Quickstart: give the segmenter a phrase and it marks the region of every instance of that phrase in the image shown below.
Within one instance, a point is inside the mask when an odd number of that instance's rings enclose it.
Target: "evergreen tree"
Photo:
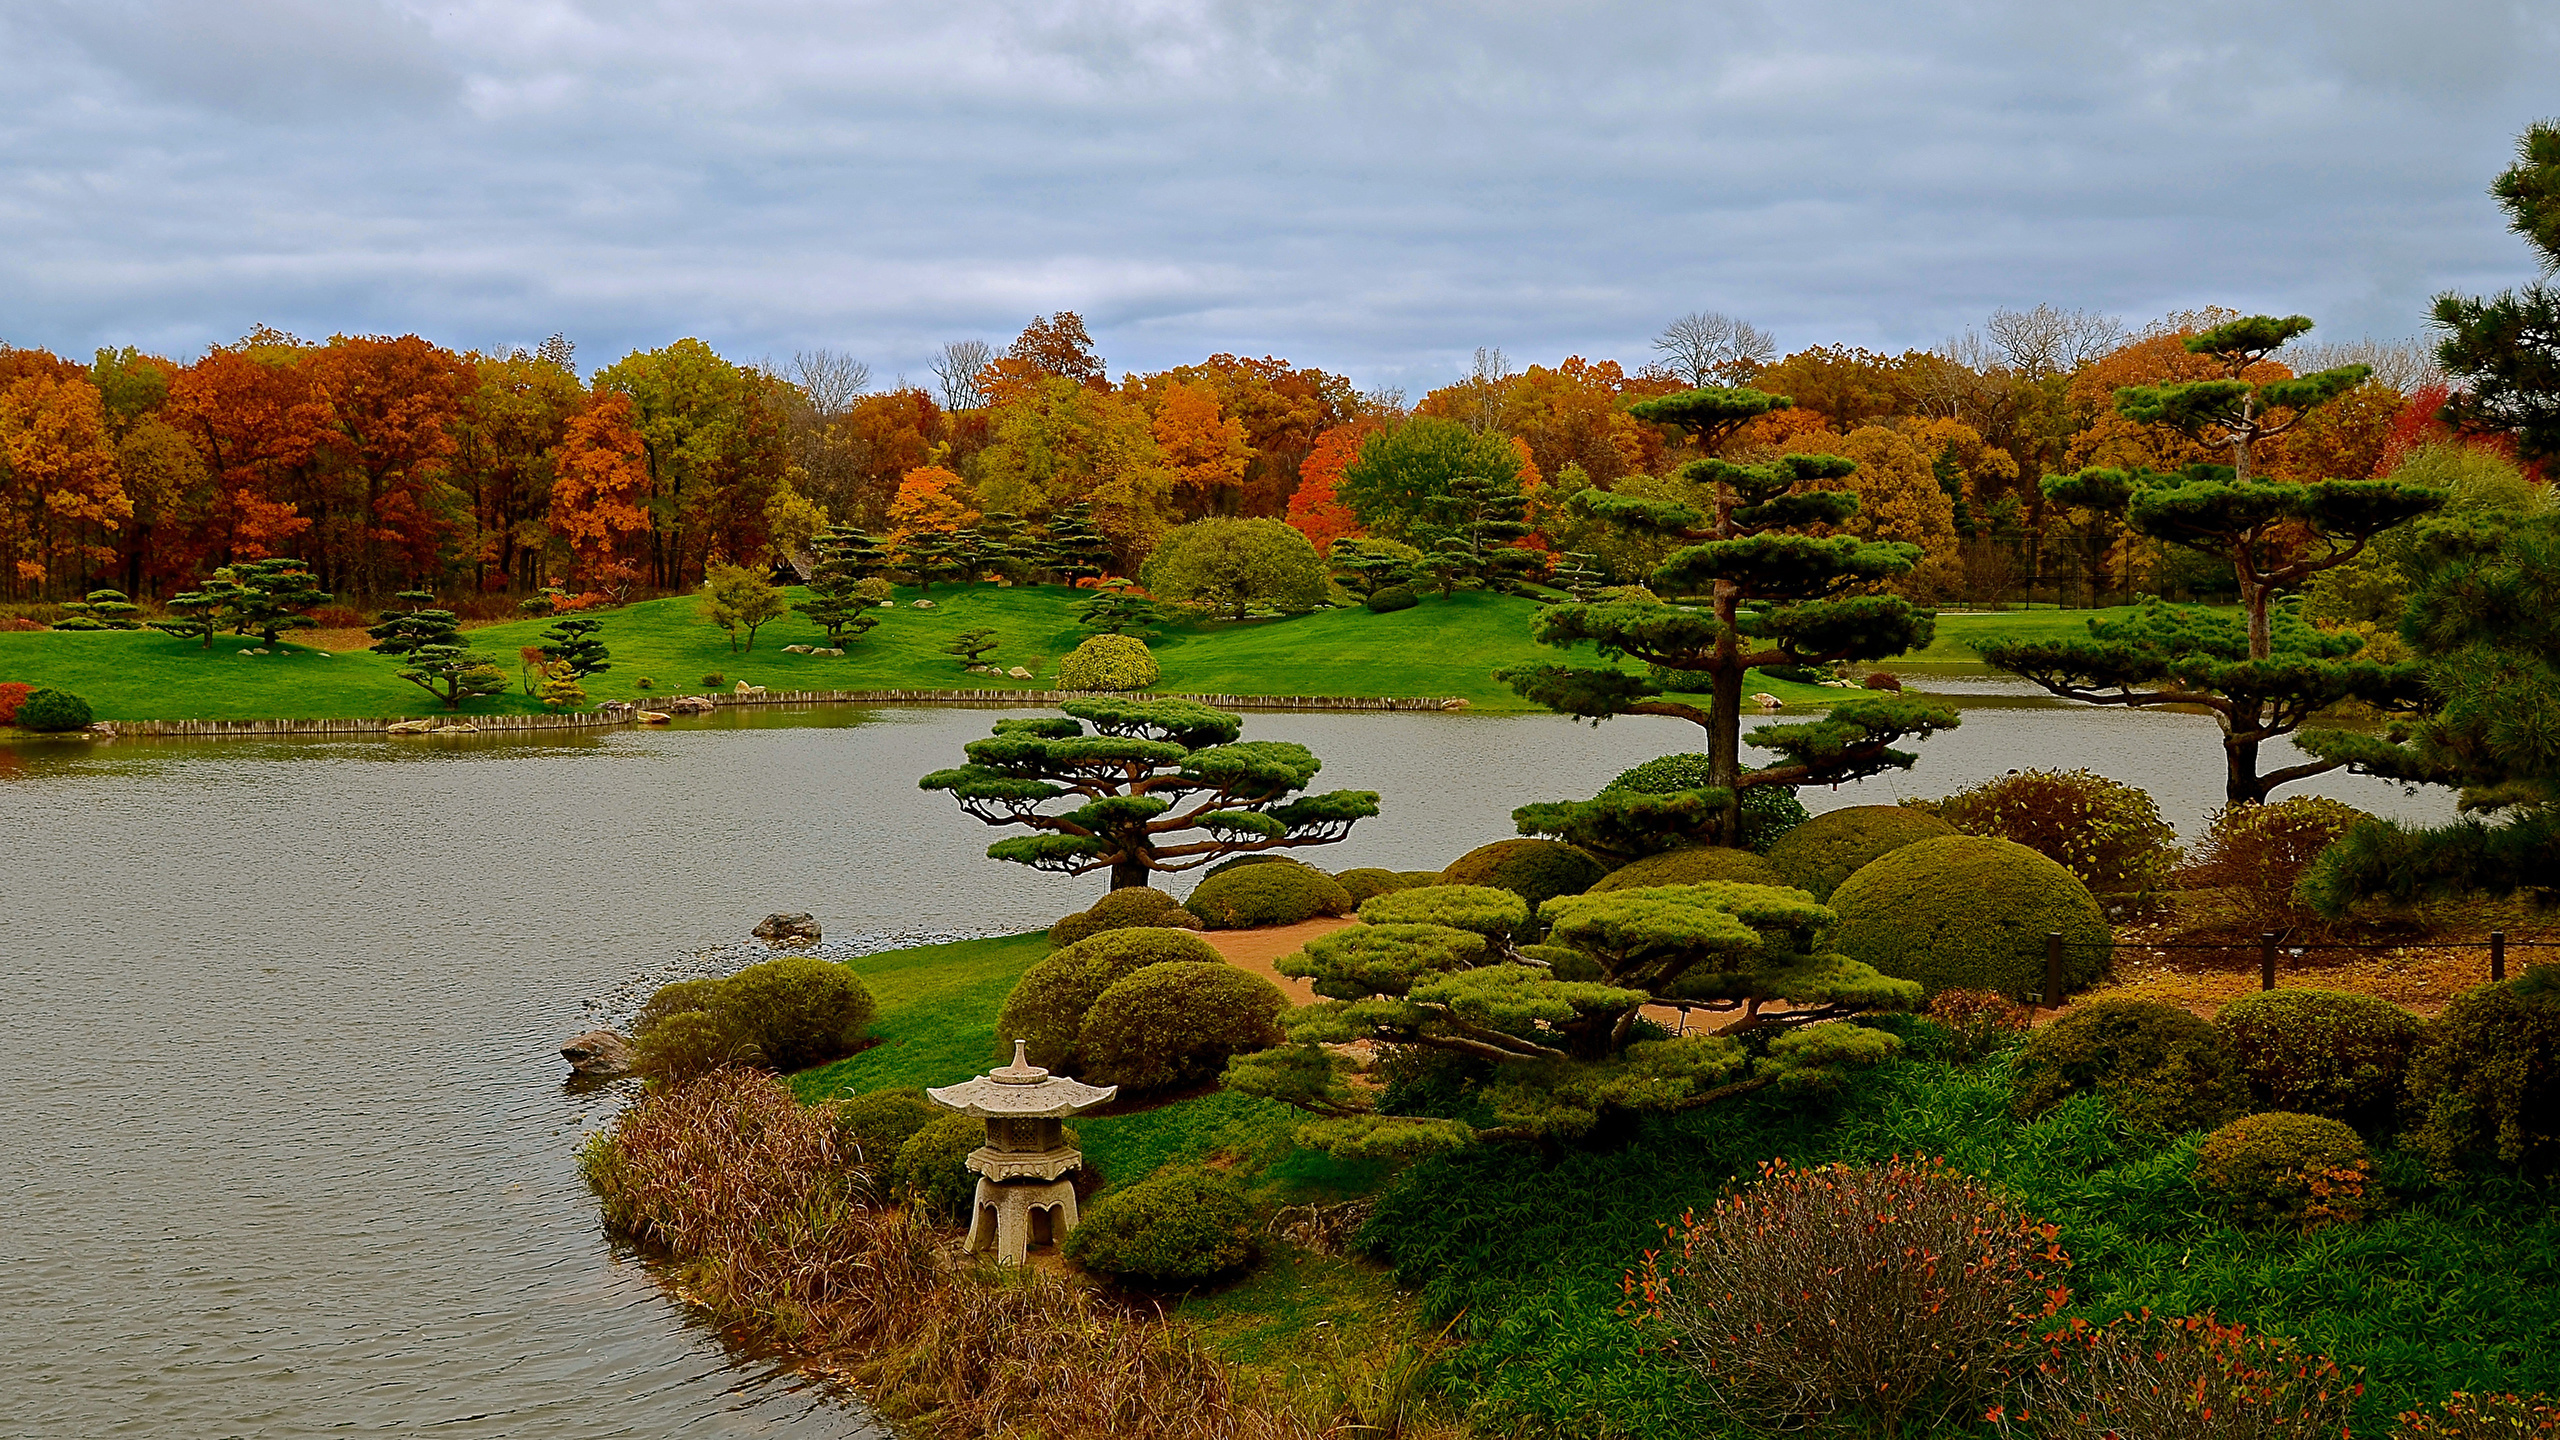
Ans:
[[[1010,719],[997,722],[991,737],[965,746],[968,764],[923,776],[920,788],[951,792],[965,814],[993,826],[1024,826],[1037,833],[1000,840],[986,852],[992,858],[1072,876],[1107,871],[1114,889],[1149,884],[1153,875],[1197,869],[1230,855],[1333,843],[1345,837],[1356,820],[1377,814],[1376,793],[1348,791],[1300,795],[1322,765],[1305,747],[1285,742],[1239,742],[1240,717],[1193,701],[1112,697],[1066,701],[1063,719]]]
[[[2443,417],[2461,429],[2512,434],[2520,459],[2535,460],[2560,456],[2560,290],[2540,281],[2484,299],[2444,293],[2434,301],[2432,319],[2447,334],[2437,350],[2440,363],[2461,384],[2447,403]],[[2530,126],[2518,140],[2518,162],[2500,175],[2491,188],[2513,231],[2534,248],[2546,274],[2560,270],[2560,122],[2544,121]]]
[[[931,585],[937,579],[948,579],[965,571],[957,538],[950,532],[918,532],[908,535],[901,543],[903,566],[921,592],[929,594]]]
[[[227,615],[236,633],[257,634],[263,646],[276,647],[280,631],[316,627],[318,622],[302,612],[328,602],[333,597],[319,588],[317,580],[304,561],[276,558],[226,566],[216,572],[216,584],[227,587]]]
[[[580,676],[571,670],[569,663],[564,660],[550,663],[545,668],[537,696],[546,709],[557,711],[578,709],[587,702],[588,697],[578,682]]]
[[[965,668],[973,669],[987,663],[984,658],[1002,643],[994,630],[985,628],[971,628],[955,636],[944,645],[942,652],[959,658]]]
[[[2336,768],[2321,759],[2261,774],[2259,748],[2348,698],[2393,710],[2416,700],[2420,677],[2415,667],[2357,661],[2358,636],[2320,632],[2277,603],[2318,573],[2355,561],[2375,536],[2444,505],[2443,490],[2389,480],[2343,479],[2304,484],[2251,480],[2251,446],[2365,379],[2367,366],[2345,366],[2292,380],[2256,384],[2238,378],[2248,366],[2311,326],[2304,318],[2249,317],[2195,335],[2186,348],[2219,359],[2228,378],[2117,391],[2118,410],[2231,448],[2235,465],[2198,464],[2174,474],[2094,468],[2041,482],[2047,500],[2062,506],[2121,510],[2137,532],[2231,564],[2239,586],[2242,614],[2236,620],[2203,607],[2147,602],[2130,617],[2091,621],[2087,638],[1994,641],[1977,647],[1986,661],[2068,699],[2118,706],[2194,705],[2214,712],[2223,735],[2228,802],[2261,803],[2276,787]]]
[[[886,561],[875,538],[851,527],[832,526],[813,541],[814,573],[806,580],[810,598],[791,607],[824,629],[830,648],[841,648],[848,628],[857,639],[878,623],[875,603],[862,586]]]
[[[1878,659],[1928,645],[1934,617],[1891,595],[1853,593],[1910,570],[1922,556],[1916,545],[1801,533],[1812,525],[1838,526],[1858,511],[1858,497],[1847,490],[1799,488],[1853,474],[1853,462],[1829,455],[1789,455],[1751,466],[1710,458],[1691,462],[1681,471],[1707,507],[1585,490],[1571,502],[1578,511],[1623,529],[1685,541],[1652,576],[1656,588],[1674,594],[1700,593],[1703,607],[1632,600],[1551,604],[1532,618],[1532,637],[1560,649],[1590,642],[1603,659],[1634,658],[1651,667],[1642,675],[1611,668],[1521,667],[1499,673],[1521,696],[1594,721],[1618,714],[1672,714],[1705,728],[1713,783],[1700,798],[1712,816],[1703,833],[1726,844],[1737,831],[1738,792],[1752,786],[1838,783],[1914,764],[1916,757],[1892,746],[1960,723],[1952,707],[1917,696],[1843,698],[1819,721],[1757,730],[1753,743],[1786,755],[1780,764],[1747,771],[1740,760],[1744,675],[1754,667]],[[1710,387],[1639,403],[1629,408],[1639,419],[1688,429],[1710,455],[1734,429],[1791,401],[1755,390]],[[1705,707],[1668,697],[1675,688],[1708,695]],[[1583,805],[1618,803],[1605,795]]]
[[[385,612],[380,622],[368,629],[367,634],[376,641],[370,648],[373,652],[394,656],[410,654],[426,646],[459,644],[458,620],[454,612],[442,609],[414,609],[409,611]]]
[[[212,638],[227,628],[228,595],[209,583],[197,589],[173,595],[164,602],[164,617],[147,622],[150,627],[181,638],[200,638],[202,648],[210,650]]]
[[[593,618],[571,617],[560,621],[544,632],[541,653],[551,670],[565,670],[570,679],[579,680],[610,669],[609,649],[598,637],[604,622]]]
[[[1534,528],[1527,520],[1528,502],[1515,477],[1464,475],[1450,479],[1447,493],[1430,502],[1435,521],[1421,530],[1435,575],[1442,575],[1444,596],[1455,579],[1472,579],[1497,592],[1508,592],[1521,577],[1540,568],[1541,554],[1513,544],[1531,534]]]
[[[1424,558],[1415,548],[1394,541],[1365,537],[1345,537],[1334,540],[1326,554],[1333,578],[1364,598],[1390,586],[1411,585],[1424,570]]]
[[[504,693],[509,687],[508,679],[489,657],[473,652],[458,642],[422,645],[409,653],[407,667],[398,672],[399,677],[423,688],[443,701],[449,709],[459,709],[463,700]]]
[[[2305,731],[2300,745],[2332,764],[2406,784],[2454,788],[2466,817],[2449,826],[2425,828],[2378,820],[2362,823],[2323,853],[2304,885],[2304,894],[2323,913],[2340,915],[2361,898],[2397,901],[2524,892],[2541,905],[2560,900],[2560,723],[2560,517],[2491,515],[2429,523],[2400,562],[2415,584],[2400,629],[2426,673],[2417,719],[2382,735],[2333,730]]]
[[[1053,511],[1046,524],[1046,538],[1051,554],[1049,565],[1070,586],[1081,579],[1098,578],[1107,573],[1113,555],[1109,541],[1092,523],[1090,503],[1082,502]]]
[[[1597,555],[1590,552],[1566,551],[1559,556],[1548,577],[1550,583],[1564,590],[1575,602],[1589,602],[1596,590],[1607,578],[1606,574],[1596,567]]]
[[[55,620],[52,628],[59,630],[85,631],[136,630],[142,628],[141,622],[133,618],[141,613],[141,607],[135,604],[122,592],[110,588],[90,591],[83,600],[62,603],[59,608],[67,618]]]
[[[1028,529],[1017,516],[1005,511],[985,514],[975,529],[976,544],[971,572],[972,579],[991,572],[1015,580],[1027,564],[1029,552],[1026,547]]]
[[[1076,611],[1079,625],[1098,633],[1131,635],[1143,639],[1155,634],[1153,627],[1163,623],[1164,617],[1160,608],[1150,599],[1134,593],[1122,583],[1097,592]]]

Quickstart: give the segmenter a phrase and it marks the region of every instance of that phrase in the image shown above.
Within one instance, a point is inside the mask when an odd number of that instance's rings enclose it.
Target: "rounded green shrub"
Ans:
[[[1125,1188],[1105,1193],[1086,1214],[1063,1246],[1066,1256],[1087,1269],[1125,1281],[1158,1286],[1195,1284],[1241,1269],[1254,1258],[1256,1233],[1255,1216],[1241,1186],[1228,1175],[1185,1167],[1167,1171]]]
[[[1386,613],[1415,607],[1420,601],[1410,586],[1392,585],[1376,589],[1362,601],[1366,609],[1376,613]]]
[[[2470,1157],[2491,1156],[2506,1164],[2542,1171],[2560,1156],[2560,966],[2532,966],[2514,980],[2489,984],[2456,996],[2428,1029],[2409,1069],[2403,1113],[2415,1122],[2406,1140],[2441,1175],[2450,1176]]]
[[[1357,913],[1369,925],[1432,925],[1468,931],[1498,945],[1518,933],[1531,914],[1524,900],[1514,892],[1493,886],[1437,885],[1389,892],[1364,902]]]
[[[1338,872],[1334,878],[1351,896],[1356,905],[1378,895],[1411,888],[1419,884],[1437,884],[1438,872],[1399,872],[1373,867],[1361,867]],[[1428,880],[1416,880],[1417,875],[1428,875]]]
[[[1060,690],[1112,692],[1142,690],[1158,683],[1161,668],[1143,641],[1129,635],[1099,634],[1086,639],[1058,663],[1057,684]]]
[[[57,733],[84,729],[93,722],[93,711],[85,699],[66,691],[50,688],[41,688],[31,691],[18,706],[14,723],[21,729],[47,733]]]
[[[1585,892],[1608,872],[1601,863],[1579,848],[1556,841],[1524,838],[1493,842],[1466,853],[1441,871],[1441,884],[1486,886],[1513,891],[1527,903],[1532,913],[1547,899]]]
[[[786,956],[752,965],[721,982],[711,1009],[760,1050],[766,1064],[786,1074],[834,1059],[858,1049],[877,1013],[876,1002],[861,982],[844,964],[808,956]]]
[[[1103,931],[1052,953],[1031,967],[1008,995],[997,1018],[996,1050],[1009,1057],[1014,1040],[1025,1041],[1029,1062],[1062,1073],[1075,1071],[1077,1039],[1088,1011],[1105,990],[1124,977],[1152,965],[1170,962],[1225,963],[1216,950],[1189,930],[1151,926]]]
[[[1792,786],[1764,785],[1743,787],[1738,800],[1740,834],[1737,838],[1740,848],[1763,854],[1781,836],[1807,821],[1809,815]],[[1616,791],[1649,794],[1669,794],[1713,786],[1710,756],[1698,753],[1664,755],[1624,771],[1603,787],[1602,794]]]
[[[1354,907],[1350,894],[1333,877],[1297,863],[1244,866],[1202,880],[1185,904],[1210,929],[1232,929],[1291,924],[1319,916],[1345,915]]]
[[[1096,999],[1086,1016],[1077,1039],[1077,1054],[1086,1080],[1138,1093],[1190,1087],[1217,1078],[1231,1056],[1277,1046],[1285,1041],[1276,1017],[1289,1006],[1287,998],[1270,981],[1222,962],[1169,962],[1150,966],[1116,981]]]
[[[633,1031],[636,1036],[667,1016],[690,1011],[707,1011],[711,1008],[723,982],[714,976],[675,981],[659,988],[643,1006],[634,1020]]]
[[[706,1010],[684,1010],[665,1014],[638,1030],[633,1041],[635,1070],[655,1084],[674,1085],[717,1070],[762,1065],[762,1054],[718,1016]]]
[[[1589,887],[1589,894],[1720,881],[1784,887],[1789,883],[1764,858],[1747,850],[1724,847],[1688,847],[1645,856],[1617,869]]]
[[[2063,866],[2019,844],[1987,837],[1942,836],[1895,849],[1859,870],[1830,894],[1829,905],[1840,918],[1832,936],[1834,948],[1891,976],[1920,981],[1930,994],[1945,989],[1989,990],[2011,996],[2043,992],[2049,932],[2063,934],[2063,984],[2068,991],[2085,987],[2104,967],[2113,935],[2094,896]]]
[[[1267,852],[1231,856],[1210,866],[1200,873],[1203,879],[1246,866],[1266,864],[1305,864],[1294,856]]]
[[[2069,771],[2022,769],[1968,787],[1924,807],[1962,833],[2002,838],[2026,845],[2071,870],[2095,893],[2117,895],[2156,890],[2179,857],[2175,832],[2164,820],[2148,791],[2082,769]]]
[[[945,1225],[966,1219],[978,1179],[965,1165],[967,1155],[987,1142],[986,1122],[957,1114],[944,1114],[917,1129],[899,1146],[890,1171],[899,1194]]]
[[[1767,850],[1767,859],[1794,886],[1824,901],[1850,876],[1879,857],[1918,842],[1957,834],[1954,827],[1924,812],[1898,805],[1852,806],[1818,815],[1786,832]]]
[[[2199,1147],[2199,1180],[2224,1201],[2240,1223],[2290,1225],[2311,1228],[2332,1221],[2352,1222],[2363,1217],[2370,1166],[2365,1144],[2352,1128],[2332,1118],[2279,1111],[2246,1115],[2213,1131]]]
[[[2126,1123],[2144,1130],[2167,1133],[2217,1126],[2241,1108],[2245,1090],[2210,1023],[2178,1007],[2152,1001],[2104,999],[2070,1007],[2053,1023],[2032,1032],[2013,1072],[2016,1111],[2025,1118],[2041,1114],[2074,1095],[2088,1093],[2102,1096]]]
[[[839,1136],[858,1151],[864,1160],[886,1174],[907,1139],[946,1114],[917,1088],[893,1088],[869,1092],[837,1103],[835,1114]]]
[[[1108,930],[1145,927],[1198,929],[1200,923],[1183,908],[1180,900],[1166,892],[1148,887],[1133,886],[1114,889],[1086,909],[1061,918],[1047,932],[1052,949],[1063,948]]]
[[[2322,1116],[2360,1126],[2387,1124],[2424,1027],[2416,1015],[2377,997],[2311,989],[2286,988],[2243,996],[2221,1007],[2213,1021],[2257,1108]]]

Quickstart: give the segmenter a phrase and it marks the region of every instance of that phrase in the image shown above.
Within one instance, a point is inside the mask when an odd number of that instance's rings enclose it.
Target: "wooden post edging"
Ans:
[[[628,716],[586,712],[494,715],[446,712],[441,715],[296,719],[107,721],[95,728],[103,736],[154,738],[257,738],[274,736],[380,734],[391,725],[423,720],[467,724],[480,733],[594,729],[632,724]],[[718,693],[699,697],[649,697],[630,703],[641,709],[677,698],[706,699],[717,705],[913,704],[975,706],[1053,706],[1062,699],[1103,698],[1113,692],[900,689],[896,690],[787,691],[744,695]],[[1146,697],[1189,699],[1229,710],[1423,712],[1466,709],[1467,701],[1456,697],[1329,697],[1168,694]]]
[[[2048,1009],[2060,1009],[2063,1003],[2063,934],[2057,931],[2047,933],[2044,996],[2044,1007]]]

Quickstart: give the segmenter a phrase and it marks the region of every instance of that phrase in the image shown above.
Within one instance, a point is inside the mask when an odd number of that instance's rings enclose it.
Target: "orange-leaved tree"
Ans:
[[[547,515],[551,530],[569,545],[582,571],[597,575],[637,566],[649,553],[651,482],[644,443],[636,427],[634,406],[627,395],[605,391],[567,422],[557,456]]]
[[[1242,422],[1224,414],[1217,394],[1205,384],[1177,383],[1166,387],[1154,417],[1153,432],[1175,481],[1177,503],[1186,519],[1231,512],[1252,455]]]
[[[47,586],[76,583],[94,568],[114,561],[116,550],[105,538],[129,520],[133,507],[121,487],[114,454],[108,443],[100,394],[75,365],[67,376],[48,367],[31,369],[0,385],[0,542],[5,542],[10,563],[6,578],[12,596],[42,594]]]
[[[1385,428],[1383,421],[1363,418],[1325,431],[1300,467],[1300,483],[1288,502],[1287,522],[1302,532],[1321,554],[1327,552],[1334,540],[1367,534],[1349,506],[1335,493],[1345,468],[1357,458],[1367,438]]]

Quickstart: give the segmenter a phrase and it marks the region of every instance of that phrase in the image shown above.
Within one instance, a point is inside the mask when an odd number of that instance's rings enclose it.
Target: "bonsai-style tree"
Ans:
[[[1410,585],[1422,570],[1422,557],[1415,548],[1390,540],[1348,536],[1336,539],[1328,549],[1326,558],[1335,577],[1354,593],[1366,597],[1391,586]]]
[[[987,663],[984,657],[999,647],[1001,641],[994,630],[986,628],[973,628],[961,632],[946,643],[942,652],[959,658],[965,669],[973,669]]]
[[[398,672],[398,677],[416,684],[444,702],[449,709],[459,709],[464,699],[505,693],[510,681],[489,657],[471,651],[458,643],[422,645],[409,653],[407,667]]]
[[[122,592],[110,588],[90,591],[83,600],[64,602],[59,607],[68,618],[55,620],[52,628],[59,630],[137,630],[142,628],[141,622],[133,618],[141,613],[141,607],[135,604]]]
[[[426,646],[459,644],[458,620],[453,611],[421,608],[404,611],[385,612],[381,621],[365,632],[376,641],[370,648],[376,653],[395,656],[410,654]]]
[[[2335,730],[2306,730],[2298,743],[2327,762],[2403,783],[2454,788],[2466,817],[2449,826],[2429,828],[2365,821],[2325,851],[2304,883],[2305,896],[2324,914],[2341,915],[2359,899],[2415,900],[2523,891],[2545,907],[2560,900],[2560,752],[2550,737],[2560,733],[2560,519],[2545,515],[2522,520],[2442,521],[2427,526],[2402,563],[2415,585],[2400,629],[2426,673],[2419,717],[2382,735]]]
[[[863,586],[886,563],[878,543],[868,534],[848,527],[834,526],[813,540],[814,573],[806,580],[810,598],[791,607],[822,628],[831,647],[841,648],[848,628],[858,638],[879,622],[874,614],[877,587]]]
[[[211,581],[203,587],[174,595],[165,601],[163,617],[149,621],[149,626],[183,639],[200,638],[201,648],[210,650],[212,638],[226,629],[229,599],[226,587],[219,588]]]
[[[2444,418],[2461,429],[2511,434],[2519,458],[2530,461],[2560,456],[2560,291],[2543,282],[2482,299],[2446,293],[2435,300],[2431,319],[2445,334],[2437,358],[2459,384],[2445,408]],[[2518,140],[2518,162],[2499,175],[2490,188],[2512,229],[2534,249],[2546,276],[2560,271],[2560,122],[2544,121],[2530,126]]]
[[[1548,579],[1549,583],[1566,591],[1569,597],[1576,602],[1588,602],[1607,578],[1606,573],[1596,567],[1597,555],[1590,552],[1567,551],[1555,557],[1551,564]]]
[[[1112,587],[1095,592],[1076,612],[1079,624],[1085,628],[1101,634],[1125,634],[1144,638],[1155,633],[1153,627],[1162,624],[1165,618],[1160,608],[1149,598],[1132,592],[1123,584],[1115,582]]]
[[[573,617],[562,620],[543,632],[540,654],[547,663],[546,672],[564,668],[571,679],[579,680],[610,669],[608,646],[597,637],[604,623],[594,618]]]
[[[1300,1130],[1300,1142],[1347,1157],[1391,1156],[1478,1142],[1571,1140],[1611,1115],[1690,1110],[1770,1087],[1829,1088],[1848,1068],[1882,1061],[1899,1047],[1891,1034],[1838,1021],[1866,1010],[1917,1007],[1923,989],[1826,949],[1833,913],[1797,891],[1728,882],[1560,897],[1540,906],[1548,941],[1514,951],[1507,940],[1528,916],[1524,902],[1509,891],[1469,886],[1428,887],[1376,896],[1361,907],[1362,924],[1319,937],[1277,965],[1283,974],[1311,979],[1320,1000],[1284,1017],[1290,1044],[1231,1061],[1228,1086],[1299,1106],[1322,1118]],[[1443,1052],[1487,1064],[1477,1097],[1492,1124],[1378,1112],[1378,1088],[1350,1083],[1355,1063],[1334,1048],[1357,1040]],[[1729,1017],[1716,1031],[1667,1040],[1641,1038],[1636,1024],[1645,1006],[1670,1006]],[[1762,1044],[1744,1033],[1775,1030]]]
[[[1240,621],[1256,608],[1303,610],[1324,603],[1324,567],[1304,534],[1280,520],[1213,517],[1180,526],[1167,533],[1142,569],[1141,583],[1153,594],[1172,603],[1190,605]]]
[[[1860,500],[1848,490],[1801,488],[1853,474],[1854,462],[1828,455],[1788,455],[1752,466],[1711,458],[1689,462],[1681,476],[1704,495],[1707,507],[1585,490],[1572,499],[1576,510],[1627,530],[1687,541],[1651,577],[1657,591],[1704,596],[1703,608],[1640,599],[1552,604],[1532,617],[1532,638],[1563,649],[1589,641],[1603,659],[1634,658],[1651,667],[1644,675],[1612,668],[1518,667],[1497,674],[1524,697],[1594,722],[1618,714],[1672,714],[1705,728],[1713,785],[1702,792],[1703,838],[1725,844],[1737,832],[1738,792],[1751,786],[1839,783],[1913,764],[1917,757],[1892,745],[1958,725],[1953,707],[1917,696],[1844,698],[1818,721],[1756,730],[1753,744],[1785,753],[1782,764],[1749,770],[1741,763],[1740,723],[1746,672],[1755,667],[1879,659],[1929,644],[1934,616],[1893,595],[1853,593],[1910,570],[1923,556],[1913,544],[1803,534],[1810,525],[1840,525],[1857,512]],[[1734,429],[1791,401],[1755,390],[1708,388],[1637,403],[1630,414],[1690,430],[1710,454]],[[1668,697],[1675,688],[1708,695],[1705,707]],[[1585,805],[1623,804],[1606,794]]]
[[[1073,876],[1107,870],[1114,889],[1151,884],[1152,875],[1190,870],[1232,855],[1333,843],[1345,837],[1355,821],[1378,812],[1375,792],[1347,791],[1300,795],[1322,763],[1300,744],[1238,741],[1240,717],[1196,702],[1176,699],[1096,698],[1066,701],[1064,719],[1009,719],[996,723],[992,737],[965,746],[968,764],[923,776],[921,788],[951,792],[965,814],[992,826],[1024,826],[1037,833],[1000,840],[986,852],[993,858]]]
[[[587,702],[588,696],[578,682],[581,677],[571,669],[568,660],[557,660],[545,665],[537,696],[547,710],[576,710]]]
[[[1046,521],[1047,567],[1069,584],[1085,578],[1098,578],[1107,573],[1112,557],[1111,543],[1092,522],[1090,502],[1079,502],[1054,511]]]
[[[332,595],[321,590],[310,568],[300,560],[273,558],[229,566],[217,571],[209,590],[225,586],[227,616],[237,634],[256,633],[262,645],[271,648],[278,644],[281,630],[315,628],[318,622],[303,612],[328,602]]]
[[[2203,607],[2147,602],[2128,618],[2091,621],[2087,638],[1993,641],[1976,647],[1986,661],[2063,697],[2105,706],[2199,706],[2215,714],[2224,739],[2227,801],[2260,804],[2278,786],[2337,768],[2322,759],[2260,773],[2259,748],[2343,700],[2359,699],[2386,709],[2403,708],[2417,697],[2417,667],[2358,662],[2359,636],[2319,632],[2277,604],[2315,575],[2354,561],[2375,536],[2443,506],[2444,490],[2390,480],[2341,479],[2304,484],[2250,480],[2250,446],[2363,380],[2368,367],[2345,366],[2292,380],[2253,385],[2235,377],[2273,348],[2311,327],[2305,318],[2250,317],[2191,336],[2188,349],[2216,357],[2232,378],[2117,391],[2122,413],[2178,428],[2196,439],[2230,444],[2237,465],[2198,464],[2173,474],[2095,468],[2042,481],[2045,496],[2066,507],[2121,508],[2137,532],[2232,564],[2239,586],[2242,613],[2236,619]]]
[[[1449,480],[1447,493],[1430,502],[1434,520],[1418,533],[1427,542],[1428,564],[1441,579],[1444,597],[1459,579],[1470,579],[1498,592],[1509,592],[1520,578],[1541,568],[1541,553],[1514,545],[1535,529],[1527,520],[1528,503],[1515,474],[1504,478],[1462,474]]]
[[[931,584],[938,578],[946,579],[964,572],[965,566],[960,554],[960,541],[952,532],[920,531],[905,536],[898,544],[899,563],[914,581],[920,592],[929,594]]]
[[[783,593],[762,574],[745,567],[713,563],[706,578],[701,614],[728,634],[733,654],[739,651],[740,632],[744,632],[745,650],[751,654],[755,635],[762,626],[786,612]]]

